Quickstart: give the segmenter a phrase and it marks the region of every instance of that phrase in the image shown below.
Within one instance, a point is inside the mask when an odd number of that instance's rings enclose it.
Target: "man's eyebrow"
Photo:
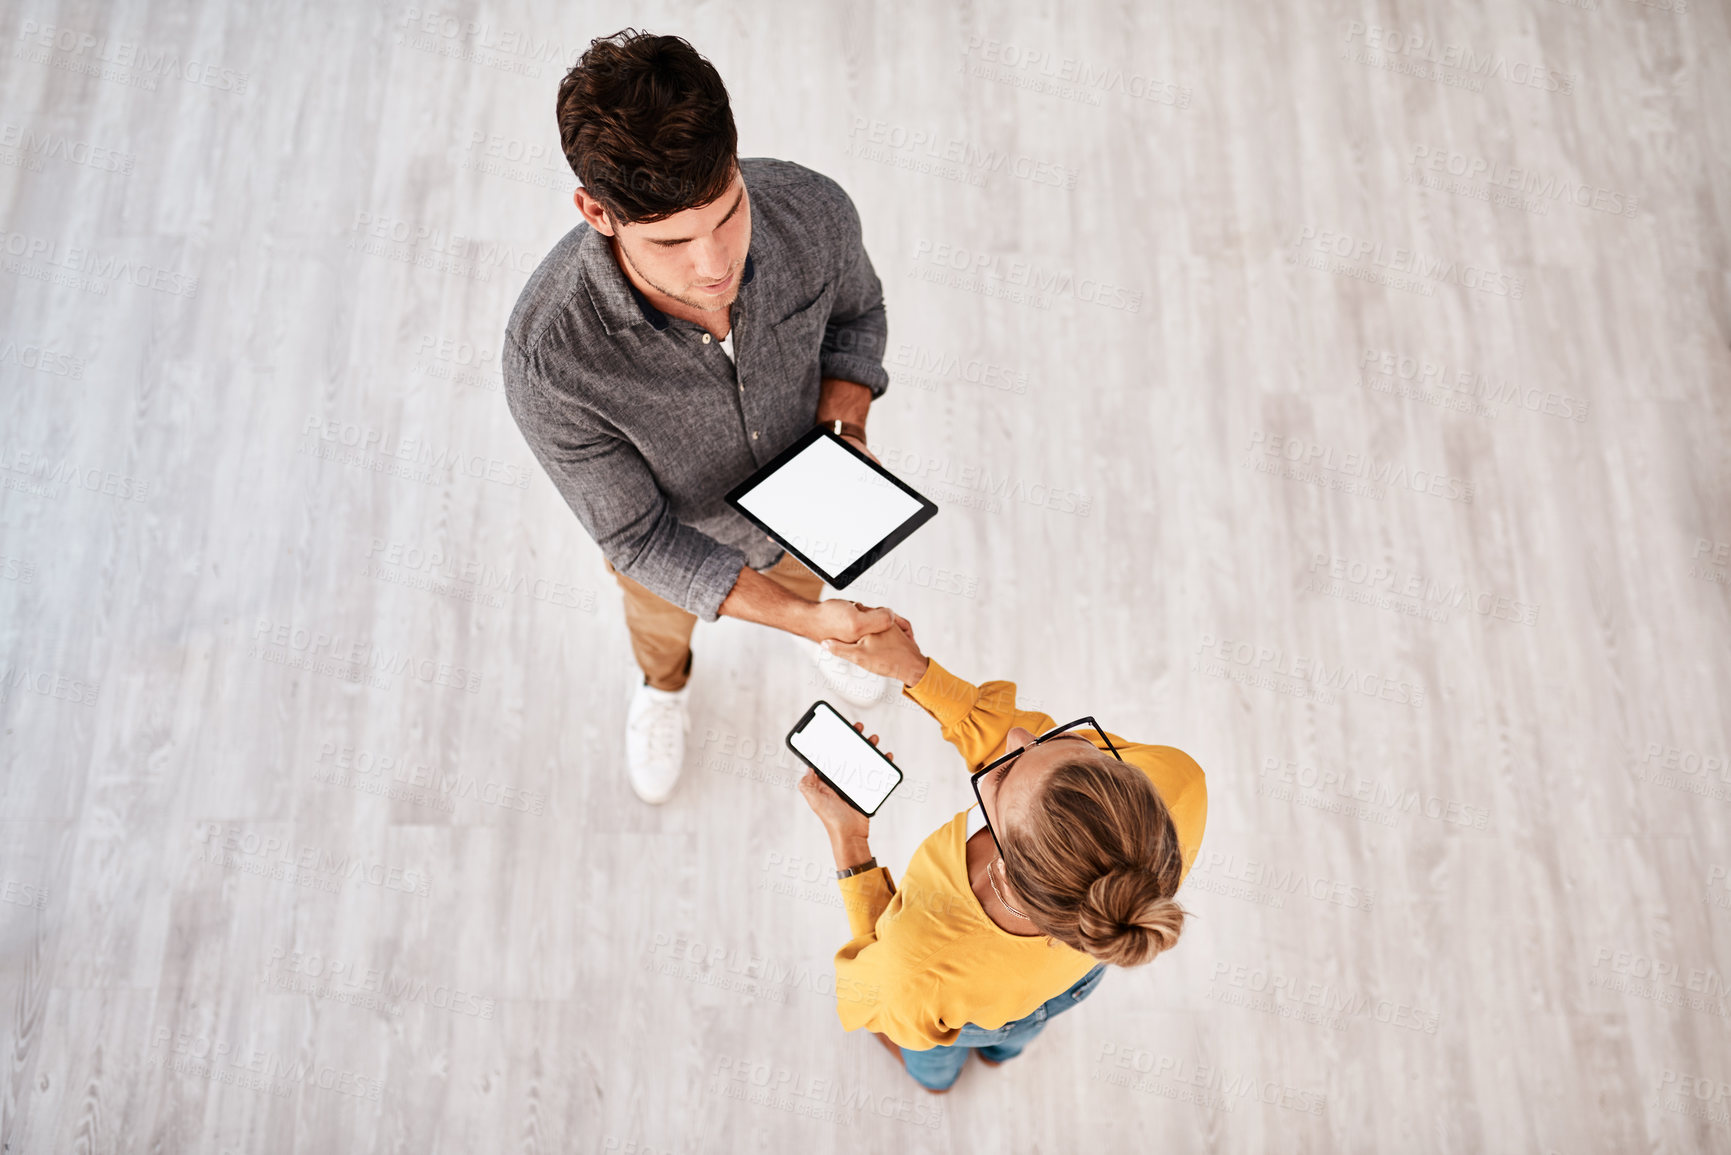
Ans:
[[[739,210],[742,204],[746,189],[742,187],[738,196],[727,214],[714,227],[719,228],[727,223]],[[649,243],[664,246],[671,246],[686,243],[695,238],[689,237],[667,239],[659,238],[649,238]]]

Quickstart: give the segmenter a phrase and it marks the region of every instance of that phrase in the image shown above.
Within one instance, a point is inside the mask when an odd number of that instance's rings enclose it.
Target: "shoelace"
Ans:
[[[652,754],[663,755],[670,753],[673,743],[689,722],[675,706],[657,704],[633,723],[634,728],[647,733],[648,744]]]

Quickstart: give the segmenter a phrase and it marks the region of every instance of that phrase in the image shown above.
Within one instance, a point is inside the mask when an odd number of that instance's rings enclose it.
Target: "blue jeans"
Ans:
[[[959,1077],[971,1049],[978,1049],[983,1058],[1001,1062],[1019,1055],[1026,1044],[1041,1032],[1049,1019],[1073,1007],[1091,994],[1104,976],[1106,964],[1098,964],[1069,989],[1044,1003],[1028,1016],[1008,1023],[993,1031],[970,1024],[962,1026],[954,1043],[925,1050],[901,1049],[905,1068],[922,1086],[935,1091],[947,1089]]]

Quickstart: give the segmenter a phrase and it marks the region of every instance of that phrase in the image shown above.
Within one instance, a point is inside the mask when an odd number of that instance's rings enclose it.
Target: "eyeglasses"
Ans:
[[[1088,732],[1096,734],[1114,758],[1124,761],[1109,737],[1092,716],[1086,716],[1046,732],[1018,750],[1011,752],[987,765],[971,776],[971,782],[987,828],[1001,858],[1003,849],[987,813],[980,790],[980,782],[987,775],[995,772],[999,774],[999,781],[1018,757],[1034,747],[1053,739],[1067,737],[1084,740],[1095,748],[1100,748]]]

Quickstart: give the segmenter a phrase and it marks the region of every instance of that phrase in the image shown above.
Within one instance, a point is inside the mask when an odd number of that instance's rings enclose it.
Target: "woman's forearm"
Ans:
[[[860,865],[873,857],[866,837],[857,835],[840,836],[831,834],[832,851],[838,870],[847,869]]]
[[[1053,718],[1041,711],[1021,708],[1017,701],[1017,688],[1013,682],[993,680],[977,685],[956,676],[940,665],[934,664],[914,700],[941,723],[945,740],[955,746],[969,766],[975,770],[1002,752],[1009,730],[1020,725],[1037,735],[1054,726]]]

